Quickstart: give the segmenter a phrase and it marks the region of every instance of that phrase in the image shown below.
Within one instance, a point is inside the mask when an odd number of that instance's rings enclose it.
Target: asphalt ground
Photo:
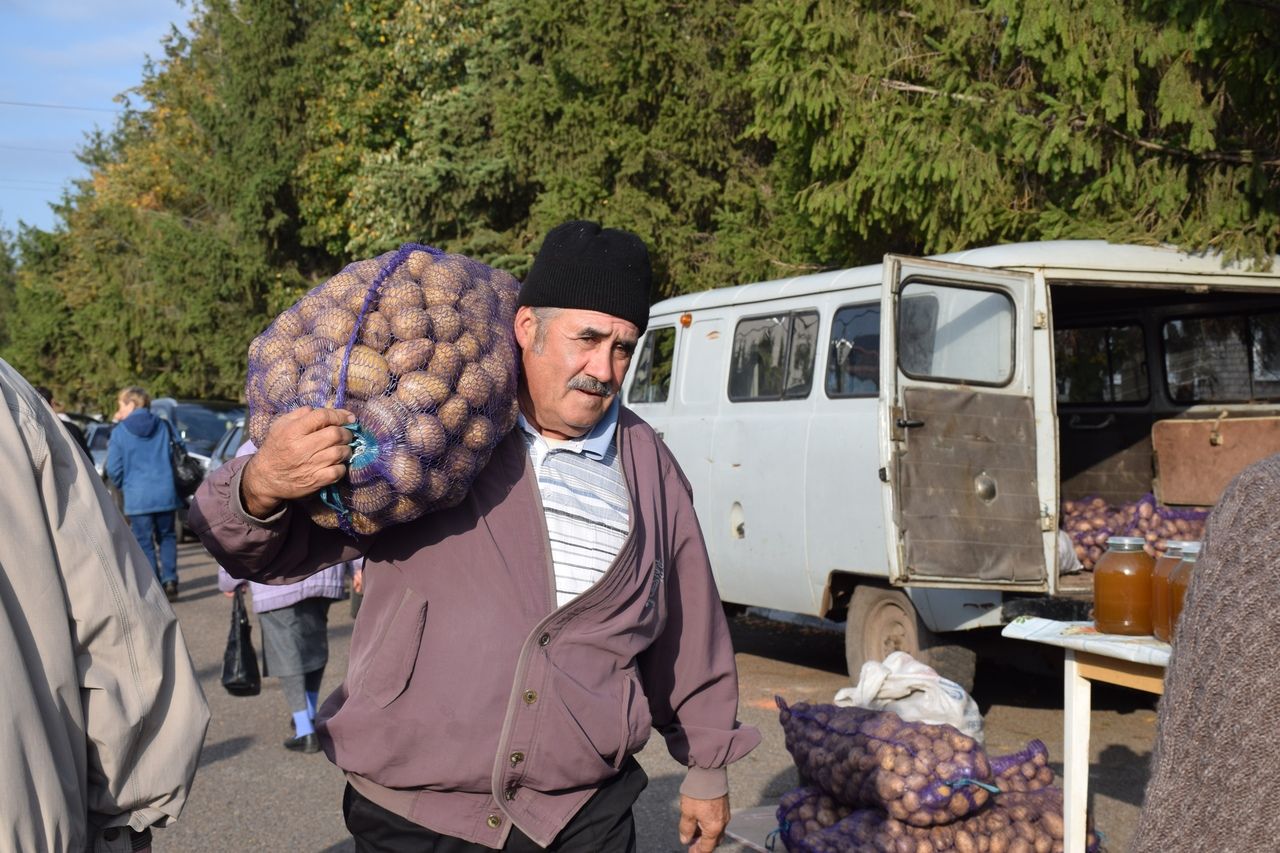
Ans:
[[[217,591],[215,563],[198,543],[184,543],[179,556],[180,596],[174,605],[213,715],[192,793],[180,820],[155,833],[154,851],[353,851],[341,814],[342,775],[322,754],[304,755],[285,751],[281,743],[292,734],[290,718],[277,682],[268,677],[258,697],[231,697],[220,686],[221,662],[229,625],[230,600]],[[731,800],[736,811],[774,807],[782,795],[797,784],[794,766],[785,749],[774,698],[825,702],[850,682],[844,672],[842,637],[829,631],[746,616],[731,622],[740,675],[740,719],[762,730],[762,746],[730,768]],[[987,747],[993,755],[1020,750],[1032,737],[1044,740],[1058,771],[1062,752],[1062,684],[1060,656],[1014,641],[987,638],[973,693],[985,715]],[[1127,850],[1141,801],[1155,729],[1155,696],[1095,684],[1090,779],[1091,807],[1111,853]],[[682,849],[677,837],[678,789],[683,774],[656,733],[639,757],[650,781],[635,808],[640,853],[671,853]],[[345,671],[353,621],[347,601],[330,609],[330,657],[321,696],[335,689]],[[747,848],[728,842],[720,850],[738,853]],[[261,650],[260,630],[254,617],[254,644]]]

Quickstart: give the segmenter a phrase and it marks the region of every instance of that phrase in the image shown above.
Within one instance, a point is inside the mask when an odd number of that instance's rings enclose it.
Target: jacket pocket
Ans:
[[[623,672],[622,687],[622,699],[621,730],[619,742],[621,746],[612,763],[615,769],[619,768],[628,756],[641,750],[649,738],[652,727],[652,719],[646,696],[635,672],[628,670]]]
[[[403,693],[412,675],[421,645],[428,604],[427,600],[411,589],[405,589],[392,617],[368,657],[368,665],[361,683],[361,692],[380,707],[386,707]]]

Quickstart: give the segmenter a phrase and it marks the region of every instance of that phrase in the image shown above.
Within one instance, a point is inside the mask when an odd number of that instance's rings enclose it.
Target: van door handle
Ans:
[[[916,428],[924,426],[926,422],[918,419],[898,418],[896,421],[896,426],[901,429]]]
[[[1075,430],[1099,430],[1104,429],[1110,426],[1115,422],[1116,418],[1114,414],[1108,414],[1102,420],[1092,423],[1086,423],[1080,415],[1073,415],[1068,422],[1068,428]]]

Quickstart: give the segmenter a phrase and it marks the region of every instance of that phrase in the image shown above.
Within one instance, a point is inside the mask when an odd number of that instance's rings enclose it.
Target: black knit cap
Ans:
[[[647,326],[652,275],[648,251],[643,241],[630,231],[604,228],[594,221],[569,221],[552,229],[547,235],[520,290],[518,304],[523,306],[577,309],[596,311],[630,321],[643,333]]]

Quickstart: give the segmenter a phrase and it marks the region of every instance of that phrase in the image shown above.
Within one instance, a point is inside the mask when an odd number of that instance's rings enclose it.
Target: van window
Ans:
[[[817,312],[810,311],[793,313],[791,319],[791,339],[788,357],[788,366],[784,391],[784,396],[788,398],[803,398],[808,396],[813,384],[817,349],[819,320]]]
[[[1116,326],[1059,329],[1055,330],[1055,366],[1058,402],[1063,403],[1097,403],[1101,402],[1142,403],[1150,396],[1143,330],[1137,323]]]
[[[1014,304],[1004,292],[910,280],[903,286],[899,300],[897,333],[898,367],[910,378],[951,382],[969,382],[986,385],[1006,385],[1013,378]]]
[[[772,400],[807,397],[812,386],[817,347],[818,315],[816,311],[786,312],[740,320],[735,329],[728,387],[729,399],[735,401]]]
[[[877,396],[879,391],[880,310],[878,302],[858,305],[844,306],[838,309],[833,317],[828,356],[825,386],[827,395],[834,398],[843,397]]]
[[[667,401],[670,388],[675,340],[675,327],[663,327],[648,330],[627,397],[629,403],[659,403]]]
[[[1179,318],[1167,321],[1163,327],[1167,384],[1170,397],[1177,403],[1229,402],[1280,398],[1280,314],[1266,314]]]
[[[721,380],[725,356],[724,350],[727,338],[723,331],[724,319],[716,317],[708,319],[695,319],[690,327],[682,336],[682,357],[684,365],[678,378],[678,399],[683,404],[697,406],[717,403],[721,393]]]

